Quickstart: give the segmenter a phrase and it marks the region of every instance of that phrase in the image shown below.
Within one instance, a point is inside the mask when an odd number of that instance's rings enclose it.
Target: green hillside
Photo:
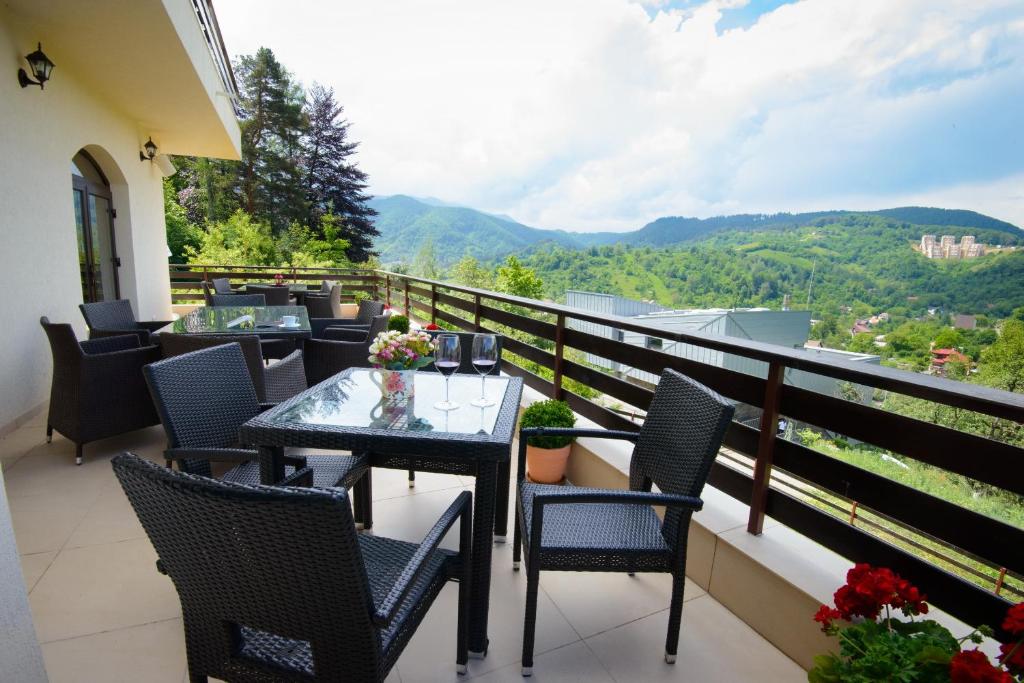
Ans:
[[[429,241],[433,243],[437,259],[441,265],[450,265],[464,256],[472,256],[480,260],[493,260],[511,253],[518,253],[544,242],[565,246],[580,246],[568,233],[531,228],[508,219],[467,208],[441,205],[432,200],[422,201],[402,195],[372,199],[370,205],[379,212],[374,224],[381,234],[373,243],[384,264],[410,263],[423,244]]]
[[[543,279],[549,296],[559,299],[567,289],[581,289],[654,300],[672,308],[751,306],[781,307],[784,294],[791,295],[794,309],[806,305],[809,285],[812,314],[817,317],[838,313],[841,307],[863,304],[874,310],[942,308],[948,312],[979,313],[1001,318],[1024,303],[1024,250],[990,255],[978,259],[950,262],[926,259],[912,248],[922,233],[939,231],[953,235],[975,234],[981,242],[1005,244],[1024,241],[1003,231],[913,225],[870,214],[842,214],[787,228],[721,230],[682,245],[659,247],[619,244],[590,247],[584,250],[557,248],[533,249],[522,257],[524,264],[535,269]]]

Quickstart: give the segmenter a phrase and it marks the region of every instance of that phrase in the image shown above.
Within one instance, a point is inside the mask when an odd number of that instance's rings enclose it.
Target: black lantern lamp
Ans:
[[[151,136],[143,146],[146,152],[139,151],[140,161],[153,161],[157,153],[157,145],[153,142]]]
[[[25,56],[28,63],[36,80],[31,79],[24,69],[19,69],[18,73],[19,82],[22,88],[32,85],[38,85],[43,90],[45,82],[49,80],[55,64],[41,51],[41,43],[37,45],[37,50]]]

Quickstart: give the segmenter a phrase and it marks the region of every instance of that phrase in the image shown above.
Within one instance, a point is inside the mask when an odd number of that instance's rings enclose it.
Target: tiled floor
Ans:
[[[126,448],[158,460],[164,439],[159,426],[87,446],[85,465],[74,467],[72,444],[60,437],[45,445],[42,416],[0,441],[0,453],[30,603],[51,682],[185,681],[185,660],[179,604],[170,581],[155,571],[153,550],[111,472],[109,457]],[[806,673],[698,587],[688,581],[678,663],[669,667],[662,660],[670,588],[667,575],[588,575],[549,572],[542,575],[533,681],[806,681]],[[417,542],[458,491],[472,487],[472,480],[448,475],[418,474],[416,489],[408,490],[403,471],[374,470],[375,533]],[[497,545],[494,554],[490,623],[491,649],[486,659],[470,661],[469,677],[482,681],[518,681],[525,575],[511,571],[511,545]],[[466,681],[454,674],[455,587],[444,590],[398,663],[388,681]]]

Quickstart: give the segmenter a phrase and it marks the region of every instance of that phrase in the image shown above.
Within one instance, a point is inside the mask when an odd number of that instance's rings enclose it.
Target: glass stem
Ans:
[[[481,400],[485,399],[485,375],[481,375]]]
[[[448,404],[450,403],[449,398],[449,382],[450,376],[445,376],[445,403]]]

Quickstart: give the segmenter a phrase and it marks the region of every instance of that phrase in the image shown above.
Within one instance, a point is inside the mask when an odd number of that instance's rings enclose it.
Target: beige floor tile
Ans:
[[[58,553],[52,551],[20,556],[22,571],[27,592],[31,592],[35,585],[48,568]]]
[[[578,633],[584,638],[666,609],[670,602],[672,577],[667,574],[650,574],[638,573],[634,577],[617,573],[589,573],[542,571],[540,575],[540,585]],[[705,591],[687,578],[683,595],[686,601],[705,595]]]
[[[408,470],[374,468],[372,477],[373,497],[375,501],[454,488],[460,488],[464,486],[462,478],[454,475],[425,472],[417,472],[414,488],[408,486]]]
[[[88,682],[119,683],[137,683],[143,681],[147,683],[177,683],[182,680],[186,670],[185,646],[181,619],[172,619],[159,622],[48,643],[42,646],[45,664],[51,683],[84,683]]]
[[[66,543],[67,548],[118,542],[126,540],[147,538],[145,532],[118,481],[115,479],[102,489],[96,501],[86,514]]]
[[[806,674],[798,665],[768,643],[749,627],[708,595],[686,602],[684,609],[677,661],[673,666],[664,662],[664,647],[668,618],[667,610],[590,638],[586,642],[617,681],[699,681],[709,683],[743,681],[793,683],[806,680]]]
[[[377,501],[373,502],[373,528],[372,532],[376,535],[418,543],[455,499],[465,488],[456,488],[422,493]],[[445,538],[442,547],[458,550],[458,524],[456,524]]]
[[[542,654],[534,658],[533,674],[531,678],[525,680],[521,674],[521,666],[518,662],[472,679],[483,683],[523,683],[524,680],[533,683],[557,682],[562,683],[615,683],[613,679],[600,663],[596,656],[584,642],[577,642]]]
[[[500,545],[495,547],[493,559],[488,632],[490,644],[487,657],[481,660],[471,659],[469,663],[469,673],[475,676],[521,661],[523,613],[526,587],[525,575],[511,571],[511,549]],[[405,683],[454,679],[455,641],[457,586],[452,584],[446,587],[433,606],[399,660],[398,667]],[[539,654],[579,640],[578,635],[542,590],[538,598],[538,617],[535,652]]]
[[[14,531],[19,553],[25,555],[60,550],[99,496],[100,489],[87,488],[79,491],[65,491],[24,496],[12,495],[8,498]],[[8,482],[9,491],[15,484]]]
[[[158,573],[155,566],[156,556],[148,540],[141,539],[101,545],[64,549],[55,559],[30,595],[30,603],[40,641],[46,642],[170,619],[180,615],[179,601],[170,580]]]

